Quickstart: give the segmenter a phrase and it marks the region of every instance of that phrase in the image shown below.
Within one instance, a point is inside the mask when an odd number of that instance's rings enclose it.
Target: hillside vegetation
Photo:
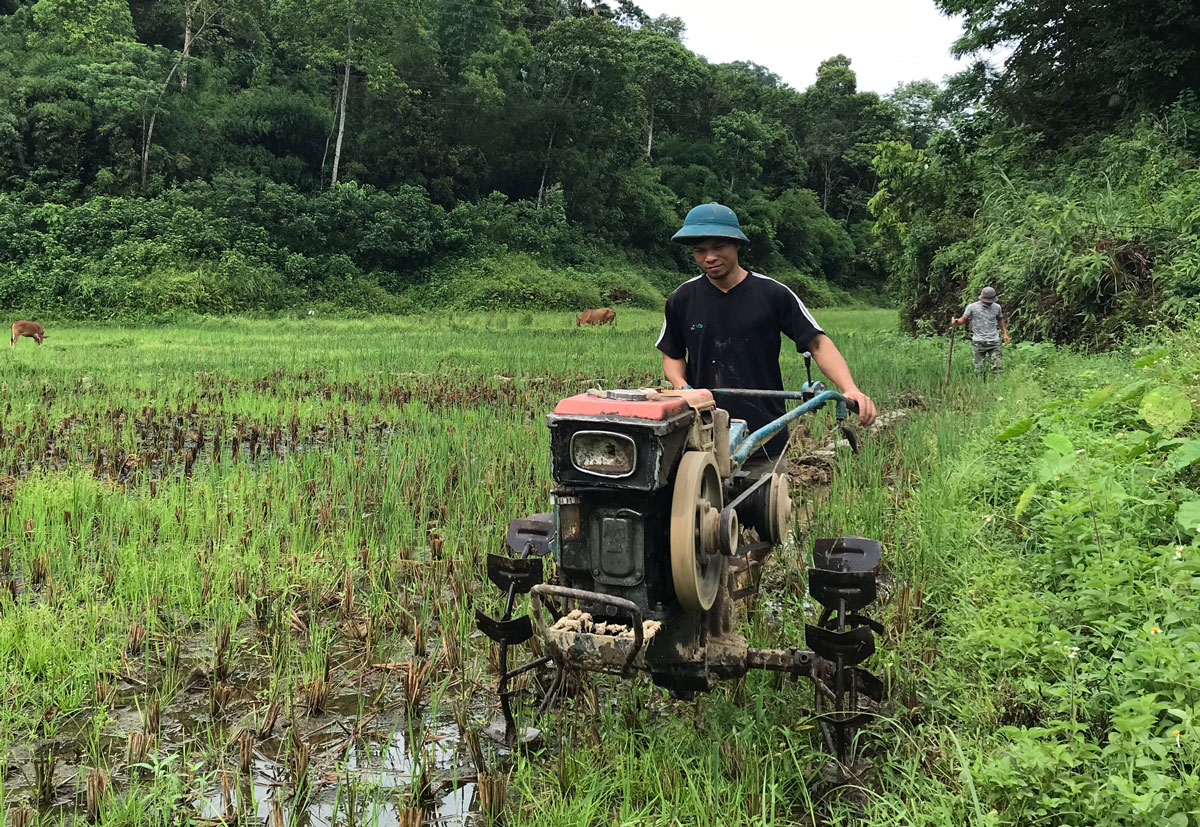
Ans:
[[[881,184],[871,203],[880,253],[904,303],[908,330],[945,330],[951,314],[987,284],[994,284],[1020,336],[1102,348],[1151,323],[1175,323],[1194,315],[1200,293],[1200,115],[1200,18],[1193,4],[1178,0],[1072,5],[1044,2],[1012,4],[995,0],[937,0],[943,10],[967,14],[966,32],[956,47],[962,54],[980,54],[1001,45],[1008,54],[999,66],[981,64],[952,79],[937,104],[951,125],[925,144],[885,141],[875,161]]]
[[[712,65],[683,46],[681,20],[649,17],[633,4],[562,0],[372,0],[340,5],[317,0],[0,0],[0,305],[58,316],[125,318],[178,310],[207,313],[270,312],[321,304],[399,312],[429,305],[433,294],[458,307],[563,308],[602,303],[656,306],[692,263],[669,239],[691,205],[717,199],[737,208],[752,242],[746,262],[803,287],[813,303],[836,301],[845,289],[879,283],[866,203],[876,188],[871,161],[880,140],[919,140],[935,87],[917,83],[886,99],[858,91],[849,61],[841,55],[824,62],[811,88],[799,92],[753,62]]]

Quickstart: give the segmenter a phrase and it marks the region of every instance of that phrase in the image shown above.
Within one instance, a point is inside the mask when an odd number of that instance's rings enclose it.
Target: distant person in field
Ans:
[[[799,352],[810,351],[821,370],[847,397],[859,405],[859,420],[865,427],[876,419],[876,409],[870,398],[859,390],[842,355],[791,288],[767,276],[744,269],[739,262],[739,254],[748,241],[733,210],[716,202],[692,208],[673,240],[689,245],[695,261],[703,273],[679,286],[666,301],[664,322],[656,346],[662,353],[664,373],[674,388],[711,388],[784,389],[779,360],[782,333],[792,339]],[[733,418],[745,419],[752,432],[785,414],[784,400],[722,397],[721,404]],[[760,462],[775,459],[786,448],[787,432],[781,432],[753,457]]]
[[[985,360],[990,357],[993,375],[998,376],[1002,373],[1003,367],[1001,335],[1005,345],[1010,342],[1006,319],[1001,306],[997,300],[997,291],[989,286],[980,291],[979,300],[968,305],[961,317],[952,318],[952,325],[962,325],[970,321],[974,359],[973,363],[975,374],[982,375],[985,369]]]

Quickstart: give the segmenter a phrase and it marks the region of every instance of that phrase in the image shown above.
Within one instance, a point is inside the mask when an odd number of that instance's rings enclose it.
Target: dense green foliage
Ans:
[[[952,458],[930,440],[937,462],[902,510],[908,528],[897,538],[914,546],[896,549],[911,580],[894,622],[897,649],[885,656],[893,660],[904,724],[915,740],[899,739],[890,747],[884,786],[900,785],[921,800],[930,824],[1031,825],[1195,825],[1200,798],[1196,720],[1200,710],[1200,615],[1195,598],[1200,572],[1200,451],[1192,399],[1197,394],[1197,332],[1194,328],[1119,356],[1074,356],[1045,345],[1024,343],[1011,352],[1021,374],[1003,379],[976,435]],[[915,774],[953,779],[945,786],[908,780]],[[879,823],[888,822],[889,802],[880,802]]]
[[[981,65],[953,79],[936,106],[951,125],[921,142],[884,142],[875,162],[881,185],[872,202],[880,253],[899,288],[909,330],[940,329],[987,283],[997,287],[1019,336],[1102,347],[1147,324],[1182,319],[1195,312],[1200,289],[1200,176],[1200,107],[1193,94],[1200,84],[1200,18],[1192,4],[1176,1],[1082,5],[1042,2],[1013,4],[986,0],[939,0],[943,10],[967,13],[966,33],[956,48],[968,55],[1007,43],[1010,50],[998,69]]]
[[[859,91],[847,58],[825,61],[811,89],[800,93],[755,63],[712,65],[682,46],[680,20],[649,17],[632,4],[557,0],[367,0],[341,5],[311,0],[141,0],[131,3],[72,0],[0,1],[0,263],[0,305],[63,315],[128,316],[181,308],[206,312],[269,311],[313,301],[390,311],[423,304],[421,285],[450,269],[470,277],[469,306],[517,304],[507,288],[519,282],[539,306],[567,307],[583,301],[654,303],[692,264],[668,238],[694,203],[719,199],[738,209],[753,241],[747,262],[793,280],[850,287],[878,281],[866,203],[876,186],[871,161],[877,142],[921,133],[933,90],[917,83],[892,100]],[[523,254],[548,271],[653,272],[654,291],[621,276],[605,294],[602,284],[526,284]]]

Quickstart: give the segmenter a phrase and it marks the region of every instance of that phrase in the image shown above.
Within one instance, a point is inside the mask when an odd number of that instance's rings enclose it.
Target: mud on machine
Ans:
[[[882,682],[859,666],[874,653],[879,624],[860,612],[875,600],[881,549],[879,541],[857,537],[816,540],[808,576],[810,596],[822,609],[815,623],[806,624],[805,648],[755,649],[733,628],[734,603],[756,593],[764,559],[789,535],[793,515],[788,477],[776,470],[753,474],[744,467],[754,451],[793,420],[833,403],[840,426],[854,403],[810,380],[800,391],[684,390],[594,390],[562,400],[549,417],[554,512],[511,521],[507,536],[508,555],[488,554],[487,575],[507,595],[500,619],[476,610],[477,627],[499,645],[499,694],[502,716],[487,734],[512,746],[538,737],[535,728],[518,729],[513,713],[514,679],[530,670],[553,670],[538,716],[555,700],[569,669],[631,676],[640,671],[678,697],[687,698],[758,668],[810,679],[816,692],[814,709],[827,749],[844,764],[853,758],[856,732],[869,717],[864,708],[882,699]],[[716,403],[725,394],[773,395],[801,402],[782,417],[753,433]],[[545,655],[515,667],[510,661],[510,650],[537,635]],[[530,614],[514,616],[517,597],[529,594]],[[553,559],[553,582],[547,582],[546,558]]]

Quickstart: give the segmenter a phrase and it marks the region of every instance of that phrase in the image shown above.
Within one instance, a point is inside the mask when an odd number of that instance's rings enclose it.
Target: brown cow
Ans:
[[[577,316],[577,326],[584,325],[601,325],[614,323],[615,319],[615,311],[610,308],[601,308],[599,309],[589,309],[584,311]]]
[[[34,322],[26,321],[15,321],[12,326],[12,331],[10,343],[10,348],[15,348],[16,341],[22,336],[34,339],[39,346],[41,345],[45,336],[43,325]]]

